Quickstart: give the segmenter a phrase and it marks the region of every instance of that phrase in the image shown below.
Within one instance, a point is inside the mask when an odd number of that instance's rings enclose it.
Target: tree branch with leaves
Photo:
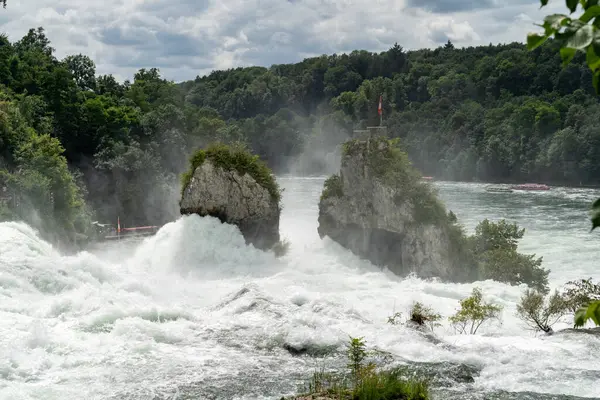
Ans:
[[[565,0],[566,7],[570,11],[570,15],[562,14],[552,14],[545,17],[543,24],[536,24],[544,29],[544,34],[530,33],[527,37],[527,48],[532,50],[540,46],[551,37],[560,42],[560,54],[564,66],[568,65],[575,56],[578,50],[586,53],[586,62],[593,74],[592,82],[596,93],[600,93],[600,9],[599,0]],[[586,306],[579,308],[575,315],[574,322],[575,327],[583,327],[590,320],[600,327],[600,301],[593,301]],[[591,220],[592,224],[592,231],[600,225],[600,198],[593,203]],[[570,17],[577,11],[584,11],[578,18]],[[540,0],[541,8],[548,4],[549,0]]]
[[[593,83],[596,93],[600,92],[599,84],[600,80],[600,9],[599,0],[566,0],[566,5],[571,15],[561,14],[552,14],[545,17],[543,24],[536,24],[544,29],[544,33],[530,33],[527,37],[527,47],[532,50],[540,46],[547,40],[552,37],[560,43],[560,54],[564,66],[568,65],[575,56],[578,51],[585,52],[587,65],[593,72]],[[571,17],[577,11],[584,11],[578,18]],[[541,7],[547,6],[549,0],[541,0]]]

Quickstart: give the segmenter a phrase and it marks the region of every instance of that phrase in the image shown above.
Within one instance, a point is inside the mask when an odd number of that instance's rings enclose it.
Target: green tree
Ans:
[[[533,255],[525,255],[517,252],[518,242],[524,235],[525,230],[519,228],[517,224],[502,220],[495,223],[486,219],[477,225],[474,235],[469,238],[471,248],[480,269],[481,279],[492,279],[514,285],[525,283],[543,293],[548,292],[548,279],[549,271],[541,268],[542,258],[537,258]]]
[[[64,62],[72,75],[78,87],[82,90],[96,90],[95,63],[87,56],[81,54],[65,57]]]

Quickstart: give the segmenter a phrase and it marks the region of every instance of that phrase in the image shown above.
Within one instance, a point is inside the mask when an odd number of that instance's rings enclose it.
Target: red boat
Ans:
[[[527,184],[514,185],[510,187],[515,190],[520,190],[539,191],[543,191],[550,190],[550,186],[543,184],[537,184],[529,183]]]
[[[119,217],[116,226],[109,224],[100,224],[97,222],[92,223],[97,227],[100,240],[119,240],[134,237],[141,237],[154,235],[160,227],[158,226],[147,226],[124,228],[121,226]]]

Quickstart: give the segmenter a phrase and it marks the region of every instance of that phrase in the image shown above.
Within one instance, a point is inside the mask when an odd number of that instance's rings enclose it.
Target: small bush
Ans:
[[[324,182],[324,187],[323,191],[321,195],[321,200],[333,197],[343,197],[343,188],[342,181],[340,175],[335,174],[330,177]]]
[[[236,170],[241,175],[248,173],[257,183],[268,190],[273,200],[280,202],[281,198],[281,191],[276,181],[267,165],[256,155],[252,155],[244,146],[238,144],[229,146],[221,143],[210,144],[206,149],[200,150],[193,155],[190,160],[190,169],[182,175],[182,195],[189,184],[196,168],[203,164],[205,160],[209,160],[216,166],[228,171]]]
[[[363,362],[367,355],[366,344],[363,338],[354,338],[350,337],[350,341],[347,345],[347,352],[348,362],[347,366],[350,370],[355,383],[356,385],[360,381],[363,374],[363,370],[365,369]]]
[[[529,326],[533,329],[538,329],[547,333],[552,333],[552,326],[565,314],[566,308],[565,301],[557,291],[546,301],[543,294],[528,288],[517,306],[517,315]]]
[[[440,326],[439,322],[442,318],[441,314],[433,312],[432,308],[426,306],[419,302],[415,302],[411,308],[410,317],[410,321],[415,323],[421,326],[426,326],[433,331],[436,326]]]
[[[436,326],[440,326],[439,321],[443,318],[439,313],[435,313],[432,308],[426,306],[419,302],[414,302],[409,311],[409,317],[405,322],[411,322],[421,326],[426,326],[433,331]],[[392,317],[388,317],[388,323],[395,325],[403,324],[401,320],[402,315],[400,312],[396,312]]]
[[[460,310],[454,315],[449,318],[449,319],[456,331],[462,334],[475,334],[481,325],[487,321],[494,319],[499,319],[500,313],[503,310],[502,306],[483,302],[483,294],[479,288],[474,288],[471,296],[460,301]]]

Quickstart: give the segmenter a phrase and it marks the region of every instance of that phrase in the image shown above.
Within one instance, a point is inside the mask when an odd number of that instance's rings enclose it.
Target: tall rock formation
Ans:
[[[264,163],[244,149],[219,145],[213,145],[205,150],[201,150],[192,157],[190,170],[184,175],[180,210],[181,214],[197,214],[201,216],[211,216],[219,218],[222,222],[237,225],[247,242],[263,250],[270,249],[280,241],[279,229],[280,207],[280,191],[274,177]]]
[[[446,280],[463,281],[473,279],[475,272],[470,263],[461,264],[461,260],[466,260],[465,238],[452,213],[447,213],[428,184],[421,181],[420,175],[411,167],[407,154],[398,148],[395,142],[381,137],[350,140],[344,144],[340,173],[327,179],[319,204],[318,231],[321,238],[328,236],[357,255],[381,266],[386,266],[396,274],[403,276],[413,272],[422,278],[439,277]]]

